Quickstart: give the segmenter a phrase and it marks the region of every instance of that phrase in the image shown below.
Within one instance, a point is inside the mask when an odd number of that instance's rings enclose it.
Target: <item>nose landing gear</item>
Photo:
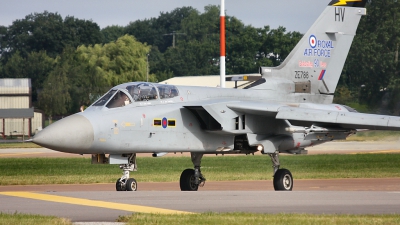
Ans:
[[[137,191],[137,186],[138,188],[137,181],[133,178],[129,178],[130,171],[137,171],[136,156],[136,154],[131,154],[128,159],[128,164],[120,164],[120,169],[122,169],[123,173],[122,177],[117,180],[116,185],[116,190],[119,191]]]

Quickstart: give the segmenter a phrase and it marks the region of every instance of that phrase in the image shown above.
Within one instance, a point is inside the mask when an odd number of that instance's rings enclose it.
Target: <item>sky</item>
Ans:
[[[0,25],[7,26],[11,25],[14,20],[26,18],[25,16],[35,12],[40,13],[46,10],[50,12],[57,12],[64,18],[69,15],[79,19],[91,20],[96,23],[102,28],[112,25],[126,26],[132,21],[141,20],[159,16],[161,12],[169,12],[179,7],[190,6],[204,13],[204,7],[208,5],[220,5],[221,0],[117,0],[11,0],[0,0]],[[298,31],[304,34],[321,13],[325,7],[329,4],[330,0],[230,0],[225,0],[225,7],[227,15],[236,17],[246,25],[251,25],[254,27],[263,27],[268,25],[273,29],[283,25],[288,31]]]

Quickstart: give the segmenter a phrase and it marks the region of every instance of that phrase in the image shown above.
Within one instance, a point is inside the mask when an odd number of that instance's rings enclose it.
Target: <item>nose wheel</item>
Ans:
[[[135,171],[137,170],[136,163],[136,154],[132,154],[128,159],[128,164],[121,164],[119,168],[123,170],[123,174],[122,177],[117,180],[116,183],[116,191],[137,191],[137,186],[138,188],[137,181],[133,178],[129,178],[130,171]]]
[[[119,178],[116,183],[116,190],[119,191],[137,191],[137,186],[138,188],[137,181],[133,178],[132,178],[121,180],[121,178]]]
[[[121,178],[119,178],[116,183],[116,191],[126,191],[126,184],[125,180],[121,180]]]
[[[137,191],[137,181],[133,178],[129,178],[126,183],[126,191]]]

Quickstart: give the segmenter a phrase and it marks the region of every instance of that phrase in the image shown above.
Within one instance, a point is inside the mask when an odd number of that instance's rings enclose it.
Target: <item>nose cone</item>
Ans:
[[[59,151],[74,153],[88,153],[84,150],[88,150],[92,144],[94,139],[94,135],[93,128],[89,120],[83,116],[75,114],[71,116],[67,117],[56,122],[47,127],[34,136],[32,141],[37,144],[44,147]]]

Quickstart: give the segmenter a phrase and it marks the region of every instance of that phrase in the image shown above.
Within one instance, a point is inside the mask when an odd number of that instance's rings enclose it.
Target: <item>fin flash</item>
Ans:
[[[332,5],[336,6],[340,6],[347,5],[349,1],[350,2],[360,2],[363,0],[340,0],[336,3]]]

